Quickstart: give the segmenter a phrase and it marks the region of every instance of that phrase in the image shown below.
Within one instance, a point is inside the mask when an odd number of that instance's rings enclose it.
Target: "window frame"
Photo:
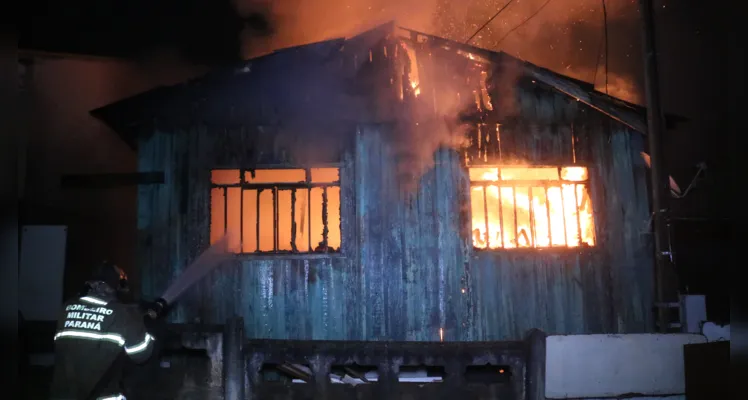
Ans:
[[[241,188],[240,207],[240,246],[243,242],[244,204],[243,197],[243,190],[257,190],[258,197],[261,190],[272,190],[274,198],[274,215],[273,220],[274,242],[274,250],[268,251],[259,251],[259,234],[257,239],[257,250],[253,252],[244,252],[243,248],[238,252],[231,254],[236,257],[259,260],[266,259],[281,259],[285,258],[298,259],[339,258],[344,256],[344,248],[342,204],[342,163],[316,163],[312,165],[304,166],[285,164],[263,164],[250,168],[223,166],[214,166],[208,170],[208,229],[207,236],[210,241],[211,233],[212,207],[212,197],[211,193],[213,189],[220,188],[224,190],[223,198],[224,204],[224,233],[227,232],[228,220],[228,188]],[[277,250],[279,239],[277,224],[278,220],[278,209],[277,194],[279,190],[308,189],[307,213],[311,216],[311,189],[318,187],[337,187],[340,191],[340,244],[336,252],[314,252],[311,240],[311,219],[308,228],[309,251],[303,252],[295,252],[291,250]],[[258,183],[250,183],[245,181],[245,173],[261,170],[304,170],[306,179],[302,182]],[[219,170],[239,170],[240,183],[226,184],[217,184],[212,182],[212,172]],[[338,180],[334,182],[311,182],[311,170],[320,168],[338,168]],[[328,192],[325,188],[324,193]]]
[[[487,163],[474,165],[464,164],[468,180],[468,201],[470,210],[469,229],[470,234],[469,239],[470,246],[473,252],[484,253],[519,252],[543,253],[556,252],[560,253],[567,252],[573,252],[578,253],[583,252],[594,253],[600,249],[600,243],[598,227],[597,208],[595,204],[592,169],[589,165],[581,163],[573,163],[552,165],[546,164],[491,164]],[[544,247],[529,246],[525,247],[504,247],[504,235],[501,235],[502,247],[489,248],[491,242],[486,243],[486,248],[479,248],[473,245],[473,226],[472,191],[473,187],[482,187],[484,210],[488,209],[486,190],[487,186],[498,186],[499,192],[500,216],[503,211],[501,205],[501,188],[511,187],[516,197],[515,187],[528,187],[529,201],[532,201],[531,188],[540,186],[544,188],[544,197],[548,199],[548,188],[557,187],[561,188],[563,184],[584,185],[592,205],[592,216],[594,245],[583,244],[581,240],[581,229],[580,218],[577,205],[577,231],[580,236],[580,245],[572,247],[568,245],[568,236],[564,239],[565,245],[551,245]],[[559,180],[501,180],[501,168],[507,169],[516,168],[557,168]],[[494,181],[480,180],[470,180],[470,170],[474,168],[498,168],[498,180]],[[587,171],[587,179],[579,181],[574,181],[561,179],[561,170],[570,167],[584,167]],[[534,232],[530,239],[532,244],[536,240]],[[515,222],[515,239],[519,236]],[[563,189],[561,193],[562,201],[562,209],[564,206]],[[487,230],[488,215],[484,217]],[[501,216],[501,226],[503,230],[504,220]],[[577,200],[577,193],[575,189],[574,194],[575,200]],[[515,218],[517,211],[514,205],[514,212]],[[549,231],[551,226],[549,217]]]

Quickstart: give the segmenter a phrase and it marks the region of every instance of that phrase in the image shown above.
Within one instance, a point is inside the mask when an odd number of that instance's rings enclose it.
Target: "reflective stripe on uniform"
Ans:
[[[125,351],[129,354],[133,354],[138,353],[146,349],[149,343],[153,340],[155,340],[150,334],[146,333],[145,336],[144,340],[136,345],[129,347],[125,346]]]
[[[122,394],[117,394],[116,395],[101,397],[99,397],[95,400],[126,400],[126,397]]]
[[[86,296],[81,298],[79,299],[81,300],[92,304],[101,305],[106,305],[107,303],[106,301],[90,296]]]
[[[67,337],[74,338],[89,340],[96,340],[109,341],[117,344],[120,346],[124,346],[125,342],[124,338],[121,335],[112,333],[101,334],[97,333],[81,331],[69,330],[60,331],[55,335],[54,340]]]

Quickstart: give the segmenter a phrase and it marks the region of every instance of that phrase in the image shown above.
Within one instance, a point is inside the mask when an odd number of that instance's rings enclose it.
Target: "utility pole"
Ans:
[[[647,111],[648,139],[649,151],[651,159],[651,173],[652,205],[654,228],[655,262],[655,274],[657,321],[659,331],[663,333],[667,332],[669,323],[667,315],[668,310],[665,295],[665,283],[666,271],[670,266],[670,255],[668,251],[667,222],[669,187],[668,176],[663,167],[662,138],[665,128],[660,98],[654,19],[652,0],[639,0],[643,29],[643,47],[645,66],[645,88]]]

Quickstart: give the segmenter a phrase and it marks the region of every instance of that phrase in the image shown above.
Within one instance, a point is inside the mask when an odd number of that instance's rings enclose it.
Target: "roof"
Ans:
[[[593,84],[566,76],[517,58],[501,51],[497,52],[476,47],[405,28],[400,28],[417,35],[422,36],[449,46],[459,48],[465,51],[495,62],[509,62],[519,64],[527,75],[567,95],[580,101],[589,106],[643,134],[647,133],[646,108],[609,95],[596,90]],[[669,125],[687,120],[683,117],[667,114],[666,118]]]
[[[242,113],[229,106],[238,102],[263,102],[256,107],[263,110],[266,119],[272,119],[277,109],[290,110],[302,110],[310,116],[320,115],[324,111],[333,109],[342,117],[355,115],[356,106],[360,111],[362,104],[353,96],[347,96],[348,89],[342,87],[347,77],[340,77],[340,69],[333,73],[326,72],[325,66],[342,51],[349,53],[362,52],[360,60],[367,56],[371,47],[395,32],[394,21],[348,39],[340,38],[278,50],[262,56],[214,70],[202,76],[177,85],[159,87],[91,111],[92,115],[111,126],[132,148],[136,148],[138,128],[162,118],[178,118],[189,120],[197,106],[207,115],[212,111],[222,115]],[[525,74],[639,132],[646,133],[646,108],[618,99],[595,90],[592,84],[559,74],[502,52],[491,51],[403,28],[398,28],[412,36],[425,37],[434,42],[462,50],[496,63],[514,63],[521,66]],[[302,96],[295,90],[302,84],[314,86],[314,90],[309,90]],[[668,124],[685,120],[685,118],[668,115],[666,119]],[[283,70],[283,79],[278,79],[278,72]],[[337,96],[323,96],[334,91]]]

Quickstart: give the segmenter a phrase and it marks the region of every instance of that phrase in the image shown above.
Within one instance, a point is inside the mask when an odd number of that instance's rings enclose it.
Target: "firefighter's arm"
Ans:
[[[131,360],[139,364],[147,361],[153,351],[154,343],[154,338],[147,330],[143,321],[143,318],[137,307],[126,307],[123,311],[126,317],[123,323],[124,338],[125,338],[124,350]]]

